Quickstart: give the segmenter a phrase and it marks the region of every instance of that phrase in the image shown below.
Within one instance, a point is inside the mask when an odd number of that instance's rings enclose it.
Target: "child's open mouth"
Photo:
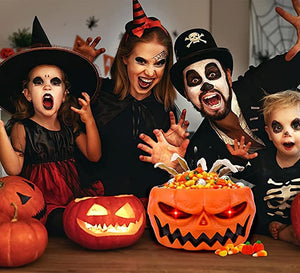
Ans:
[[[283,142],[283,146],[287,149],[292,149],[295,144],[292,142],[285,142],[284,144]]]
[[[43,107],[47,110],[51,110],[53,107],[53,96],[50,94],[45,94],[43,97]]]

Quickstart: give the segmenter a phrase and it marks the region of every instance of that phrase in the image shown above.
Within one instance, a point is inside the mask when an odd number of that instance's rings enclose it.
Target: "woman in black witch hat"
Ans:
[[[74,148],[76,144],[83,154],[91,161],[98,161],[101,156],[101,144],[97,128],[90,107],[90,100],[98,86],[98,72],[92,63],[82,56],[70,50],[51,46],[36,17],[33,26],[33,42],[39,46],[16,54],[6,59],[0,64],[1,98],[0,106],[14,114],[9,122],[11,129],[11,143],[6,133],[3,121],[0,121],[0,160],[8,175],[20,175],[34,182],[43,193],[47,207],[46,214],[48,218],[46,225],[50,231],[54,222],[54,231],[62,230],[62,213],[65,206],[76,197],[91,195],[100,195],[103,191],[102,184],[95,184],[93,188],[84,189],[80,185],[77,171],[74,160]],[[36,32],[44,36],[44,41],[36,41]],[[85,132],[79,128],[79,117],[85,125]],[[14,105],[10,99],[14,99]]]
[[[97,123],[101,138],[103,150],[102,157],[94,173],[104,184],[105,195],[112,195],[124,193],[130,193],[142,198],[147,197],[151,188],[168,180],[168,175],[160,169],[154,169],[152,164],[140,161],[141,152],[137,147],[140,140],[138,136],[142,133],[153,135],[153,130],[157,128],[162,129],[170,142],[175,131],[179,129],[182,139],[188,135],[185,131],[188,125],[185,119],[185,110],[177,125],[173,112],[177,112],[174,105],[176,93],[171,83],[169,74],[173,61],[173,51],[171,38],[167,30],[163,27],[158,19],[151,17],[147,17],[138,1],[133,0],[133,20],[125,25],[126,31],[119,45],[111,70],[111,79],[102,79],[101,91],[97,99],[91,106]],[[92,42],[90,37],[85,44],[77,45],[74,49],[86,54],[85,48],[94,49],[89,52],[95,55],[103,52],[103,49],[95,50],[95,46],[99,42],[99,38]]]

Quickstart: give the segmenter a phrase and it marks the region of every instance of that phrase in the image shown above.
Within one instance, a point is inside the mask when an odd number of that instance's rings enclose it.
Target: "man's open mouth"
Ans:
[[[215,108],[220,106],[221,102],[221,96],[217,93],[209,93],[211,94],[207,94],[202,97],[202,102],[203,100],[204,104],[212,108]]]
[[[43,97],[43,107],[47,110],[51,110],[53,107],[54,103],[53,96],[50,94],[45,94]]]

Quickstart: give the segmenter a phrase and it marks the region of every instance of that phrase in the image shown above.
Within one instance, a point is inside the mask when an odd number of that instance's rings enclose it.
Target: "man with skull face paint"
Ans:
[[[177,59],[171,70],[171,81],[176,88],[205,117],[198,129],[192,137],[185,154],[184,144],[178,148],[168,144],[158,129],[155,132],[158,142],[154,141],[145,135],[141,135],[141,139],[149,145],[138,145],[141,149],[148,152],[150,156],[141,157],[140,160],[155,163],[162,161],[162,157],[175,152],[186,157],[190,168],[195,168],[198,160],[203,157],[206,159],[208,167],[218,159],[227,158],[236,164],[245,164],[246,160],[231,155],[226,145],[234,145],[236,139],[241,140],[241,144],[245,142],[251,142],[251,147],[249,151],[255,153],[247,154],[247,159],[251,159],[257,156],[255,152],[263,148],[270,143],[264,128],[264,122],[262,112],[262,98],[268,93],[275,93],[283,90],[296,88],[300,82],[298,70],[300,66],[300,54],[297,54],[300,47],[300,38],[297,43],[287,54],[279,55],[261,64],[257,67],[251,67],[244,75],[239,77],[237,81],[232,82],[231,74],[233,67],[232,55],[228,49],[218,47],[210,33],[203,29],[192,29],[180,34],[175,43],[175,51]],[[276,11],[284,18],[295,26],[300,36],[300,16],[295,17],[278,7]],[[298,15],[300,14],[300,0],[293,0],[294,7]],[[176,163],[164,162],[175,167]]]

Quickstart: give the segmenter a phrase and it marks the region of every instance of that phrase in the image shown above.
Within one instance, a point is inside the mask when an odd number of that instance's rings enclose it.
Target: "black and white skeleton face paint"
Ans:
[[[201,112],[205,116],[211,119],[218,120],[225,118],[230,111],[231,105],[232,92],[225,73],[219,61],[215,59],[205,59],[194,63],[185,68],[183,72],[184,81],[186,93],[189,99],[197,110]]]

